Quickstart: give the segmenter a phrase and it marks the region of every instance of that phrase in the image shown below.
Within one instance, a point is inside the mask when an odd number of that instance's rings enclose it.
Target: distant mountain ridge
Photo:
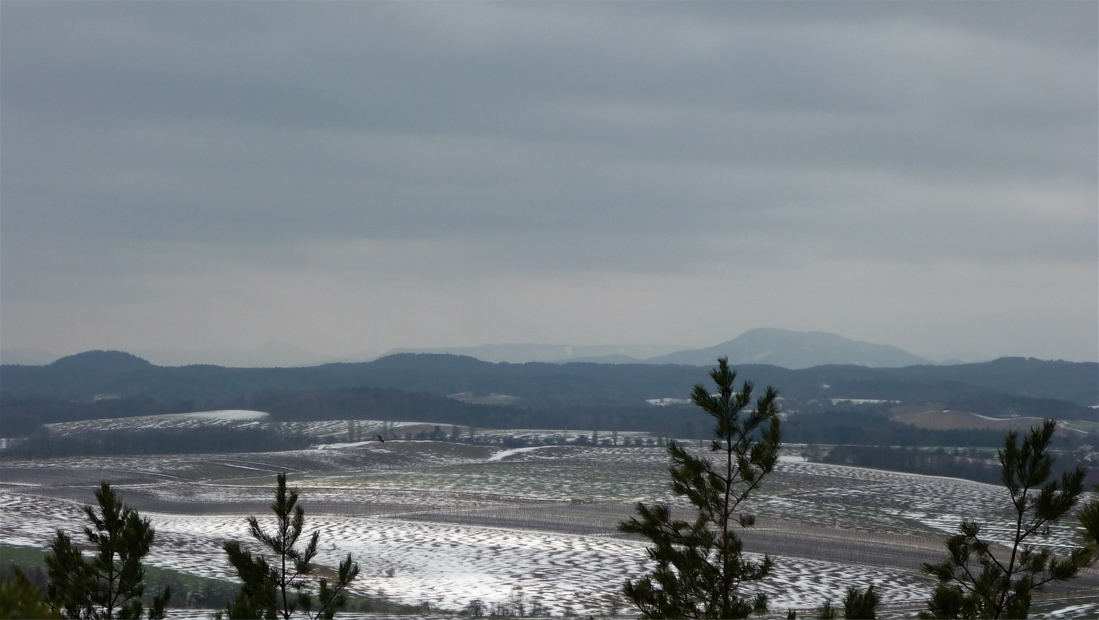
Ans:
[[[497,344],[462,347],[410,348],[390,349],[383,356],[405,353],[426,354],[446,354],[472,357],[486,362],[499,363],[507,363],[593,361],[613,363],[632,363],[681,350],[680,346],[640,345],[583,345],[579,346],[551,344],[522,343],[518,344]]]
[[[379,355],[377,351],[364,351],[353,355],[336,357],[303,350],[283,342],[271,341],[249,350],[227,348],[179,348],[135,349],[128,352],[159,366],[215,365],[225,367],[248,368],[296,367],[313,366],[327,363],[376,359]],[[47,365],[66,356],[44,350],[26,348],[0,348],[0,363],[7,365]]]
[[[493,363],[566,362],[586,362],[620,364],[639,363],[711,366],[718,357],[727,356],[732,364],[766,364],[791,369],[801,369],[824,365],[857,365],[872,368],[889,368],[929,364],[933,362],[893,346],[854,341],[832,333],[816,331],[797,331],[772,328],[758,328],[746,332],[734,339],[711,347],[687,350],[670,346],[634,345],[576,346],[544,344],[510,344],[389,350],[386,354],[411,353],[447,354],[466,356]]]
[[[210,365],[163,367],[124,352],[92,351],[63,358],[47,366],[1,365],[0,428],[10,428],[24,422],[113,417],[219,409],[267,410],[254,400],[261,397],[315,407],[325,408],[324,394],[332,390],[392,390],[429,393],[444,397],[462,392],[474,395],[505,394],[516,399],[515,404],[476,424],[527,428],[546,411],[569,412],[568,416],[603,416],[583,423],[609,429],[613,417],[631,411],[649,412],[649,399],[686,398],[713,364],[613,364],[582,362],[509,364],[484,362],[471,357],[442,354],[395,354],[371,362],[339,363],[297,368],[229,368]],[[778,387],[788,411],[817,411],[838,401],[866,399],[920,403],[996,417],[1028,416],[1094,420],[1099,397],[1099,364],[1014,358],[1003,358],[989,362],[953,366],[920,365],[897,368],[872,368],[854,365],[827,365],[792,371],[775,365],[736,364],[739,376],[759,384]]]
[[[98,373],[122,372],[149,368],[153,366],[150,362],[138,356],[126,352],[114,350],[107,351],[99,350],[93,350],[80,353],[58,359],[50,363],[50,367],[67,370],[71,372]]]
[[[872,368],[893,368],[931,364],[928,360],[907,352],[895,346],[854,341],[832,333],[815,331],[795,331],[770,328],[758,328],[746,332],[734,339],[712,347],[682,351],[645,360],[648,363],[666,363],[696,365],[710,365],[717,357],[728,357],[731,365],[766,364],[795,370],[827,365],[854,365]]]
[[[604,364],[673,364],[710,367],[718,357],[726,356],[733,365],[769,365],[794,370],[830,365],[852,365],[870,368],[899,368],[921,365],[941,365],[952,366],[990,361],[976,354],[968,355],[964,359],[930,360],[891,345],[857,341],[829,332],[758,328],[747,331],[735,338],[714,346],[692,349],[669,345],[573,345],[532,343],[490,344],[474,346],[390,349],[384,353],[364,350],[354,355],[335,357],[308,352],[282,342],[269,342],[250,351],[223,349],[139,349],[129,352],[157,366],[209,365],[234,368],[294,368],[320,366],[335,363],[360,363],[399,354],[441,354],[471,357],[484,362],[513,364],[582,362]],[[43,366],[63,358],[41,349],[0,349],[0,366]]]

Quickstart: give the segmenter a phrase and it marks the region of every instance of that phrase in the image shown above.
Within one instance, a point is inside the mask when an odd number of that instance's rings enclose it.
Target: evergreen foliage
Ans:
[[[1077,520],[1080,525],[1079,534],[1081,546],[1085,551],[1090,565],[1099,561],[1099,499],[1094,499],[1081,508],[1077,515]],[[1093,494],[1099,497],[1099,483],[1093,486]]]
[[[843,618],[851,620],[871,620],[876,618],[876,613],[880,598],[872,584],[863,592],[857,586],[848,586],[843,601]],[[817,610],[817,619],[832,620],[839,617],[839,609],[833,605],[831,599],[825,599],[822,605]],[[788,615],[793,614],[792,610]]]
[[[844,597],[844,618],[851,620],[871,620],[876,618],[876,609],[881,599],[872,584],[865,591],[861,591],[855,586],[849,586]]]
[[[833,606],[830,599],[826,599],[822,605],[818,610],[817,617],[820,620],[835,620],[837,617],[837,610]]]
[[[312,620],[329,619],[346,603],[346,588],[359,574],[359,565],[353,562],[350,554],[340,563],[334,585],[324,578],[319,579],[315,594],[311,587],[310,578],[316,567],[312,562],[317,552],[319,532],[313,533],[304,549],[298,549],[297,544],[304,530],[304,508],[298,504],[298,490],[287,488],[285,472],[277,475],[275,501],[270,505],[276,519],[275,531],[270,533],[262,528],[255,516],[248,516],[250,535],[264,548],[272,554],[271,560],[243,548],[239,541],[228,541],[222,545],[243,586],[235,599],[227,604],[225,611],[229,618],[264,618],[273,620],[280,617],[287,620],[299,611]],[[318,605],[314,612],[314,593]]]
[[[1076,504],[1082,492],[1086,470],[1081,466],[1061,475],[1060,480],[1052,479],[1053,458],[1047,451],[1057,425],[1054,420],[1045,420],[1043,424],[1033,427],[1020,444],[1017,431],[1009,431],[998,454],[1001,465],[1001,480],[1010,495],[1013,521],[1011,542],[1003,553],[993,548],[992,541],[983,535],[981,524],[965,519],[960,525],[960,533],[947,539],[948,558],[939,563],[923,565],[924,571],[939,580],[922,618],[1027,618],[1033,593],[1043,591],[1047,584],[1069,580],[1077,576],[1078,572],[1096,561],[1096,538],[1099,531],[1099,508],[1093,500],[1077,516],[1083,526],[1083,545],[1073,549],[1067,557],[1057,558],[1050,549],[1034,546],[1033,541],[1048,535],[1051,525],[1063,519]]]
[[[94,494],[100,509],[85,505],[84,511],[92,526],[84,527],[84,534],[94,550],[92,558],[85,558],[66,533],[58,529],[46,558],[49,580],[47,591],[49,601],[56,608],[62,610],[67,617],[96,620],[140,618],[144,609],[143,599],[145,571],[141,560],[149,553],[155,534],[148,519],[141,518],[137,511],[122,502],[105,480]],[[152,620],[163,619],[171,592],[169,587],[159,596],[154,596],[147,615]]]
[[[19,568],[13,568],[0,584],[0,619],[27,619],[60,618],[60,614],[50,606],[41,589],[31,584],[24,573]]]
[[[753,384],[745,381],[739,392],[734,390],[736,373],[728,367],[727,358],[718,358],[719,366],[709,373],[719,390],[715,396],[700,384],[694,387],[691,400],[715,420],[710,448],[718,457],[715,461],[695,456],[673,442],[668,443],[672,492],[689,500],[698,512],[692,521],[674,519],[667,504],[648,506],[640,502],[636,506],[638,515],[618,525],[621,532],[638,534],[653,542],[647,553],[657,565],[653,572],[635,581],[627,580],[623,588],[624,595],[648,618],[744,618],[767,609],[767,597],[761,591],[747,597],[740,594],[741,585],[765,578],[771,572],[772,562],[766,555],[762,562],[751,562],[743,556],[741,539],[732,528],[737,526],[746,528],[754,525],[754,516],[739,511],[742,503],[758,488],[777,461],[781,435],[776,390],[769,387],[751,410]]]

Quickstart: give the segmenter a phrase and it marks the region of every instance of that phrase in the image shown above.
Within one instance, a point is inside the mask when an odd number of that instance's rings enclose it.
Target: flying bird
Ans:
[[[385,442],[381,435],[377,435],[378,440],[383,443]]]

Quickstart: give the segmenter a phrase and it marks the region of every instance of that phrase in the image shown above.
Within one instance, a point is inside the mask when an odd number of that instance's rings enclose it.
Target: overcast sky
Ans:
[[[0,277],[2,346],[68,354],[90,349],[253,348],[274,340],[328,356],[413,347],[514,343],[714,345],[757,327],[831,331],[856,340],[892,344],[929,358],[1017,355],[1083,361],[1099,358],[1099,5],[1095,2],[323,2],[49,2],[6,0],[0,8]]]

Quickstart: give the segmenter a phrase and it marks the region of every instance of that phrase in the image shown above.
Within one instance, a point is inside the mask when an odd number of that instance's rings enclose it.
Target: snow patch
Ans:
[[[246,410],[217,410],[212,411],[178,414],[168,414],[183,417],[227,421],[233,421],[256,420],[267,417],[269,414],[265,412]]]
[[[491,462],[500,461],[507,457],[521,453],[529,452],[551,446],[535,446],[531,447],[525,447],[506,450],[497,452],[486,460]]]
[[[316,446],[316,450],[335,450],[361,447],[377,443],[381,443],[376,439],[371,440],[352,442],[335,443],[329,444],[324,444]]]

